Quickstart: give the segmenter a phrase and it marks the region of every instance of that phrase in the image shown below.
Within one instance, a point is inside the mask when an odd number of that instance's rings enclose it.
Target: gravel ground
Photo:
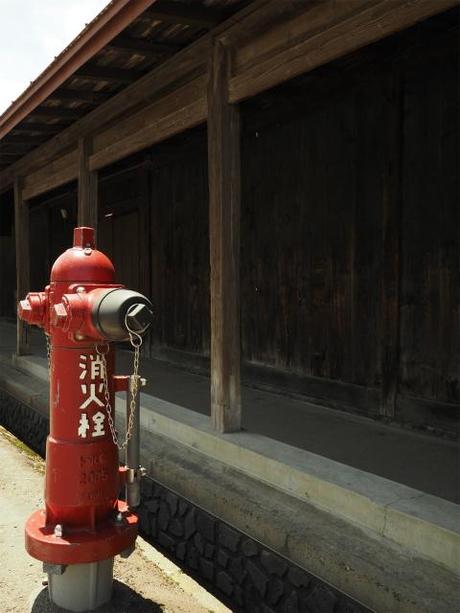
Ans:
[[[43,481],[44,465],[42,460],[4,429],[0,427],[0,505],[1,512],[0,529],[0,550],[3,559],[0,565],[0,600],[2,613],[60,613],[64,611],[49,602],[45,576],[42,572],[41,563],[29,557],[24,548],[23,527],[27,518],[33,510],[43,505]],[[136,550],[127,560],[116,558],[113,598],[111,604],[97,609],[98,613],[139,613],[164,612],[191,613],[221,613],[230,611],[144,541],[139,540]]]

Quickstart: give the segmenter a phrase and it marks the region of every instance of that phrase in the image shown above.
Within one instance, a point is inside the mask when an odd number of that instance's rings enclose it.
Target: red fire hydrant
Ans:
[[[113,559],[115,555],[132,552],[137,534],[137,517],[129,508],[139,503],[140,477],[138,427],[139,396],[140,379],[137,372],[131,377],[113,377],[114,351],[111,342],[131,339],[136,348],[137,365],[142,337],[152,322],[152,304],[144,296],[114,283],[115,272],[111,261],[95,248],[93,228],[81,227],[74,229],[74,246],[59,257],[52,267],[50,285],[41,292],[31,293],[19,303],[18,314],[21,319],[43,328],[48,337],[50,352],[50,431],[47,441],[45,487],[45,509],[36,511],[27,522],[25,532],[26,548],[30,555],[44,562],[44,568],[49,576],[49,589],[51,600],[60,606],[73,611],[88,611],[110,600],[113,578]],[[114,423],[114,392],[123,390],[132,394],[128,404],[126,441],[119,446]],[[120,469],[117,446],[127,450],[128,465]],[[123,485],[127,485],[128,499],[125,503],[117,498]]]

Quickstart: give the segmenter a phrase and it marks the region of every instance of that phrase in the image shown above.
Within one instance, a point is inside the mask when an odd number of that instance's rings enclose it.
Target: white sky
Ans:
[[[96,16],[108,2],[108,0],[0,0],[0,114],[4,112],[14,99],[18,97],[24,90],[76,36],[86,24]]]

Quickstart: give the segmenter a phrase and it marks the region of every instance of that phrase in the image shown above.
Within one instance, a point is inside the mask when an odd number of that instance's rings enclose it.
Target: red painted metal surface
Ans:
[[[52,268],[50,285],[43,292],[31,293],[20,303],[18,311],[21,318],[42,327],[49,336],[51,347],[50,398],[50,431],[47,441],[45,488],[45,510],[35,512],[26,523],[26,549],[33,557],[55,564],[70,564],[96,561],[114,556],[133,544],[137,533],[137,517],[128,511],[118,497],[122,481],[119,473],[117,448],[113,442],[108,422],[104,396],[103,362],[96,350],[96,344],[105,342],[94,325],[91,315],[95,303],[111,288],[120,286],[114,284],[114,269],[110,259],[95,249],[94,232],[91,228],[76,228],[74,234],[74,246],[59,257]],[[114,352],[109,348],[106,358],[111,401],[114,407]]]

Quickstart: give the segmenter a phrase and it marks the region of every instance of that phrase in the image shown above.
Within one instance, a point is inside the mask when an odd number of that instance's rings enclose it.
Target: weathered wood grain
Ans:
[[[211,422],[219,432],[231,432],[241,428],[240,353],[240,283],[239,279],[240,255],[240,132],[239,109],[228,103],[228,84],[230,56],[229,50],[217,40],[214,45],[209,71],[208,102],[208,143],[210,258],[211,273],[210,282],[211,304]]]
[[[88,137],[80,137],[78,144],[78,225],[93,227],[97,233],[98,207],[98,179],[96,171],[91,171],[89,165],[90,156],[93,149],[93,140]]]
[[[230,102],[237,102],[250,97],[328,62],[410,26],[433,15],[458,5],[460,0],[345,0],[338,2],[334,0],[325,0],[321,2],[306,2],[303,13],[280,20],[277,25],[251,39],[245,44],[235,49],[232,77],[229,84]]]
[[[69,182],[77,178],[79,170],[79,161],[78,150],[76,149],[63,155],[43,168],[24,177],[24,199],[30,199]]]
[[[24,197],[23,184],[22,178],[16,177],[14,184],[15,228],[16,273],[16,301],[23,300],[30,289],[30,266],[29,213],[28,204]],[[26,355],[30,350],[28,338],[28,326],[24,321],[17,318],[17,332],[16,355]]]

